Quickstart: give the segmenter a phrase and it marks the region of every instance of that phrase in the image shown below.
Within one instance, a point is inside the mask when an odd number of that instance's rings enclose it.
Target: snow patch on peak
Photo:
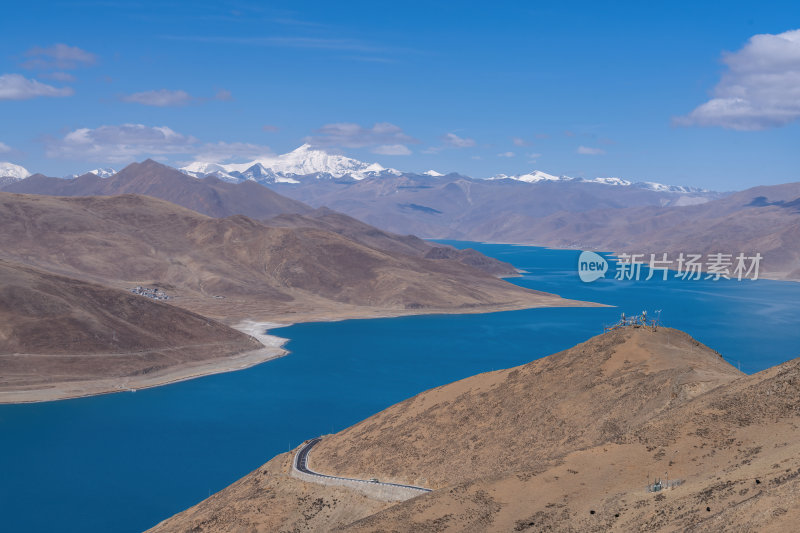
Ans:
[[[434,170],[429,170],[424,172],[421,174],[426,175],[432,177],[441,177],[445,175],[441,173]]]
[[[616,177],[609,177],[607,178],[596,178],[584,181],[603,184],[607,185],[618,186],[630,186],[633,182]]]
[[[94,174],[102,178],[107,178],[112,176],[117,173],[117,170],[108,167],[106,168],[99,168],[80,173],[70,174],[63,177],[66,179],[73,179],[85,174],[90,173]]]
[[[516,179],[523,182],[534,183],[542,181],[564,181],[570,179],[564,176],[557,176],[545,173],[541,171],[535,170],[535,171],[517,176]]]
[[[508,179],[530,183],[535,183],[545,181],[570,181],[574,179],[566,176],[556,176],[537,170],[535,170],[529,173],[514,175],[499,174],[495,176],[488,178],[490,180],[499,180]]]
[[[0,162],[0,179],[5,177],[10,178],[17,180],[26,178],[32,174],[29,171],[23,167],[9,162]]]
[[[181,168],[186,172],[190,174],[196,173],[201,174],[206,174],[219,171],[224,171],[224,166],[214,163],[196,161],[189,164]]]
[[[706,193],[711,192],[706,189],[694,187],[673,185],[667,185],[655,182],[640,182],[633,185],[641,188],[659,192],[684,193]]]
[[[687,194],[710,193],[707,189],[686,186],[666,185],[654,182],[632,182],[628,180],[617,177],[597,178],[590,179],[582,178],[575,178],[567,176],[557,176],[549,174],[537,170],[530,173],[517,175],[510,175],[500,174],[486,179],[489,180],[500,180],[507,179],[531,183],[536,183],[548,181],[588,183],[593,183],[610,186],[623,187],[630,187],[658,192]]]
[[[403,174],[395,169],[388,169],[377,163],[367,163],[341,155],[329,153],[323,150],[317,149],[306,143],[288,153],[276,156],[264,157],[245,163],[222,164],[201,162],[195,162],[180,168],[184,173],[197,177],[213,175],[221,179],[236,181],[252,180],[262,182],[299,183],[296,177],[313,176],[319,179],[329,178],[334,179],[346,178],[359,180],[387,173],[395,175]]]

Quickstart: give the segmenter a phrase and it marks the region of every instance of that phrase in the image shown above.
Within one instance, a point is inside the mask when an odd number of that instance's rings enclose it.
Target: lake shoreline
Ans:
[[[153,388],[211,375],[243,370],[274,359],[285,356],[290,352],[282,347],[289,340],[265,333],[270,329],[292,325],[265,322],[245,321],[232,327],[252,336],[262,343],[262,347],[224,358],[217,358],[203,361],[180,364],[147,375],[52,383],[43,388],[0,391],[0,404],[14,404],[37,403],[72,399]]]
[[[36,388],[0,390],[0,405],[38,403],[73,399],[159,387],[206,376],[243,370],[288,355],[289,351],[283,348],[288,339],[268,334],[269,330],[299,323],[320,322],[332,322],[355,319],[389,318],[425,315],[480,314],[536,308],[581,307],[604,307],[604,304],[567,299],[548,294],[534,306],[531,302],[508,304],[499,304],[485,307],[442,310],[387,310],[383,312],[372,309],[357,311],[351,309],[332,317],[330,313],[300,315],[291,317],[291,322],[282,320],[289,317],[274,317],[269,321],[243,320],[232,327],[255,338],[262,344],[261,348],[225,357],[175,365],[146,375],[72,381],[55,382]]]

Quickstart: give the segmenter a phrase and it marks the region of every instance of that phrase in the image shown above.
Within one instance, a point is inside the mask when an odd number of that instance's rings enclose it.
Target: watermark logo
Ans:
[[[619,253],[614,268],[613,280],[649,280],[656,276],[665,281],[670,277],[682,280],[706,280],[735,279],[740,281],[744,279],[758,280],[762,257],[760,253],[749,255],[742,253],[737,254],[713,253],[705,255],[680,252],[671,256],[667,253],[657,254],[641,254]],[[604,277],[610,268],[607,261],[596,252],[582,251],[578,261],[578,274],[582,282],[592,282]],[[643,266],[648,270],[643,274]]]
[[[595,252],[588,251],[584,251],[579,255],[578,266],[578,271],[581,281],[588,283],[595,281],[600,278],[604,277],[608,269],[608,263],[604,258]]]

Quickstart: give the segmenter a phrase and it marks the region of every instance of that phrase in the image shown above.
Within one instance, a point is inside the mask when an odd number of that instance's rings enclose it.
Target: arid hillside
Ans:
[[[120,288],[141,285],[159,287],[172,297],[170,303],[230,321],[243,318],[295,321],[310,317],[331,318],[436,312],[474,312],[540,306],[578,305],[554,296],[519,288],[480,270],[449,259],[434,260],[370,248],[331,231],[312,228],[289,228],[269,227],[243,216],[214,219],[154,198],[132,195],[69,198],[0,193],[0,257],[57,273]]]
[[[760,276],[775,279],[800,281],[800,182],[782,185],[756,187],[699,205],[613,209],[597,209],[579,213],[563,211],[541,218],[520,215],[475,227],[471,237],[482,240],[527,243],[562,248],[573,248],[636,253],[657,253],[670,252],[673,259],[681,252],[706,254],[717,253],[754,255],[758,251],[763,257],[760,266]]]
[[[348,531],[548,531],[576,530],[585,531],[792,531],[799,516],[800,468],[798,439],[800,416],[800,360],[796,359],[778,367],[738,379],[678,407],[666,411],[638,427],[598,445],[573,452],[554,465],[540,472],[506,472],[475,479],[398,505],[344,527]],[[648,488],[648,484],[660,479],[663,489],[653,493]]]
[[[291,456],[286,453],[204,502],[160,524],[153,531],[570,531],[663,531],[786,531],[800,515],[797,496],[800,489],[800,428],[800,359],[751,376],[742,375],[715,352],[683,333],[669,329],[625,328],[600,335],[571,349],[516,368],[483,374],[422,393],[324,440],[311,451],[313,469],[328,474],[427,485],[433,492],[396,504],[369,499],[345,489],[304,482],[290,476]],[[647,486],[660,478],[664,489],[652,492]]]
[[[327,208],[320,208],[306,214],[284,214],[265,220],[266,225],[281,227],[304,228],[315,228],[337,233],[366,246],[391,253],[397,253],[430,259],[451,259],[497,276],[506,277],[518,276],[518,272],[512,265],[487,256],[471,249],[456,249],[452,247],[423,240],[413,235],[399,235],[384,231],[343,214]]]
[[[451,247],[427,242],[412,235],[398,235],[387,232],[326,208],[313,209],[307,205],[284,196],[256,182],[247,180],[240,183],[224,182],[212,176],[200,179],[189,176],[173,168],[150,160],[139,163],[132,163],[110,178],[102,178],[90,173],[71,179],[52,178],[37,174],[21,180],[0,184],[0,190],[17,193],[59,196],[109,196],[123,194],[139,194],[161,199],[215,218],[243,215],[252,219],[264,221],[271,226],[298,228],[314,228],[333,232],[366,246],[382,251],[435,259],[452,259],[499,276],[516,276],[517,272],[512,265],[490,258],[472,250],[457,250]]]
[[[54,384],[101,378],[107,379],[155,373],[170,365],[196,363],[211,359],[232,356],[263,348],[256,339],[222,324],[188,311],[127,292],[48,273],[32,268],[0,260],[0,396],[1,401],[11,391],[47,388]]]
[[[425,392],[326,439],[314,449],[314,464],[322,471],[358,478],[381,478],[437,488],[503,470],[513,470],[550,463],[572,451],[601,443],[626,432],[661,412],[742,375],[716,353],[680,331],[663,329],[654,333],[647,330],[617,331],[597,337],[563,352],[511,369],[483,374]]]
[[[508,242],[560,248],[588,249],[615,252],[656,253],[663,252],[753,254],[759,251],[763,257],[761,275],[775,279],[800,280],[800,183],[756,187],[727,195],[711,193],[672,193],[590,183],[544,181],[532,184],[511,180],[474,180],[456,176],[435,178],[403,176],[391,179],[368,179],[345,186],[311,182],[299,185],[274,183],[271,187],[283,194],[314,206],[324,205],[386,230],[429,237],[492,242]]]

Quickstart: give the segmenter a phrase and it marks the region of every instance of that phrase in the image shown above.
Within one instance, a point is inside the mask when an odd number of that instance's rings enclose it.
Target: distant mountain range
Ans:
[[[706,189],[685,186],[671,185],[666,185],[654,182],[633,182],[620,178],[615,177],[590,179],[551,175],[537,170],[530,173],[508,176],[510,175],[500,174],[487,179],[492,180],[503,180],[507,179],[529,183],[537,183],[542,181],[596,183],[606,185],[625,187],[632,187],[660,192],[683,193],[706,193],[711,192]]]
[[[155,196],[216,218],[239,214],[262,220],[282,215],[309,215],[316,209],[325,207],[391,234],[491,242],[509,242],[557,247],[612,251],[712,253],[761,252],[764,257],[762,274],[780,279],[800,279],[800,243],[795,236],[800,225],[800,187],[796,184],[760,187],[729,195],[697,188],[611,178],[586,179],[552,175],[539,171],[512,176],[498,175],[485,180],[431,171],[421,174],[405,173],[303,146],[287,154],[234,165],[194,163],[179,170],[150,161],[134,164],[105,179],[89,173],[72,179],[50,178],[38,174],[24,178],[25,169],[13,168],[15,175],[0,183],[1,191],[73,196],[133,193]],[[301,220],[311,227],[320,223],[319,214]]]
[[[215,178],[199,180],[170,167],[150,160],[140,163],[133,163],[111,177],[102,178],[92,173],[69,179],[47,177],[39,174],[1,186],[2,190],[10,192],[59,196],[108,196],[122,194],[142,194],[162,199],[212,217],[224,217],[234,215],[243,215],[258,219],[263,219],[286,213],[308,213],[312,208],[298,201],[284,197],[270,189],[253,182],[244,182],[238,185],[221,181]]]
[[[214,177],[196,179],[173,168],[150,160],[139,163],[133,163],[111,177],[104,179],[90,173],[72,179],[52,178],[38,174],[8,183],[0,189],[14,193],[80,197],[91,196],[110,196],[122,194],[139,194],[158,198],[214,218],[242,215],[267,223],[272,226],[316,228],[347,236],[355,241],[377,249],[431,259],[453,259],[497,276],[514,276],[517,272],[511,265],[489,258],[471,250],[460,250],[430,243],[413,236],[394,235],[329,209],[315,209],[301,202],[285,197],[266,187],[250,180],[239,183],[224,182]]]
[[[179,168],[181,172],[197,178],[213,177],[229,182],[255,181],[264,184],[286,183],[296,184],[310,179],[331,179],[342,182],[357,181],[385,176],[413,176],[417,174],[384,167],[377,163],[368,163],[344,156],[316,149],[307,143],[283,155],[263,157],[244,163],[223,163],[197,161]],[[512,180],[530,183],[545,181],[580,182],[639,188],[661,192],[686,193],[708,193],[706,189],[676,185],[668,185],[652,182],[634,182],[616,177],[588,179],[553,175],[537,170],[528,173],[513,175],[499,174],[486,179],[491,180]],[[7,177],[18,179],[27,177],[32,174],[21,166],[10,163],[0,163],[0,178]],[[113,168],[105,167],[67,175],[63,178],[73,179],[89,173],[105,178],[111,177],[118,172]],[[418,175],[438,178],[447,175],[434,170],[428,170]]]
[[[266,184],[298,184],[306,181],[310,178],[318,179],[332,179],[338,181],[359,181],[371,178],[399,176],[417,174],[384,167],[377,163],[367,163],[340,155],[329,154],[322,150],[313,149],[309,144],[304,144],[293,151],[279,156],[258,159],[247,163],[225,164],[206,162],[194,162],[179,169],[184,172],[195,177],[204,177],[213,176],[226,181],[236,182],[251,180]],[[602,178],[588,179],[553,175],[537,170],[528,173],[516,175],[499,174],[487,179],[492,180],[512,180],[530,183],[545,181],[580,182],[639,188],[661,192],[686,193],[707,193],[707,190],[693,187],[669,185],[652,182],[633,182],[619,178]],[[446,175],[431,169],[420,175],[430,177],[443,177]]]

